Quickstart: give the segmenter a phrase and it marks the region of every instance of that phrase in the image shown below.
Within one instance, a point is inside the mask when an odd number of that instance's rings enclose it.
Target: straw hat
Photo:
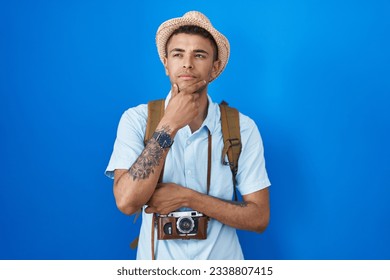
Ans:
[[[217,45],[218,51],[218,58],[221,62],[221,66],[216,76],[217,77],[221,74],[225,67],[228,61],[230,52],[230,46],[228,41],[226,37],[215,29],[207,17],[201,13],[197,11],[191,11],[184,14],[183,17],[170,19],[161,24],[158,29],[156,35],[156,43],[160,59],[163,63],[163,59],[165,56],[165,50],[167,42],[173,32],[177,29],[182,26],[188,25],[192,25],[200,27],[208,31],[213,37]]]

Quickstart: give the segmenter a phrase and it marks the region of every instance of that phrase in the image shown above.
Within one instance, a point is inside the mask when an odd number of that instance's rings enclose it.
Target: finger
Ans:
[[[152,214],[150,213],[155,213],[156,211],[156,209],[150,206],[149,206],[145,208],[145,213]]]

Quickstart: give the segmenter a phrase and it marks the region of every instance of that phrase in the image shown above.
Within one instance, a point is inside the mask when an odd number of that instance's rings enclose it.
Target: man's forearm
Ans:
[[[263,189],[247,195],[243,195],[243,201],[238,202],[222,200],[173,183],[161,183],[152,196],[148,203],[148,207],[145,211],[149,213],[167,214],[181,207],[187,207],[198,211],[229,226],[240,229],[262,232],[268,224],[269,218],[269,197],[268,188]]]
[[[153,137],[148,142],[141,154],[127,172],[122,171],[122,172],[115,173],[114,192],[118,207],[121,211],[127,214],[132,214],[145,204],[149,200],[155,189],[163,167],[166,156],[168,152],[168,149],[163,149]],[[164,127],[158,131],[169,131],[169,127]]]
[[[196,192],[192,192],[188,204],[189,207],[203,213],[211,218],[215,219],[222,223],[238,229],[248,230],[258,232],[264,231],[268,224],[269,220],[268,190],[266,189],[247,196],[247,200],[237,202],[224,200],[207,195]]]

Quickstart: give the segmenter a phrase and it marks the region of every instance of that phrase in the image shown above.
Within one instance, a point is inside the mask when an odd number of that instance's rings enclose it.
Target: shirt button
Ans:
[[[187,140],[186,144],[189,145],[191,144],[191,141],[189,140]]]
[[[191,175],[192,171],[191,173],[191,170],[187,170],[187,175]]]

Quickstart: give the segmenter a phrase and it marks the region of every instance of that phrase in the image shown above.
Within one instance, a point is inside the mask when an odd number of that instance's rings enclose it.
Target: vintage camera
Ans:
[[[166,215],[158,215],[157,220],[158,238],[159,240],[180,239],[207,239],[207,231],[208,217],[201,213],[196,211],[184,211],[182,212],[172,212]]]

